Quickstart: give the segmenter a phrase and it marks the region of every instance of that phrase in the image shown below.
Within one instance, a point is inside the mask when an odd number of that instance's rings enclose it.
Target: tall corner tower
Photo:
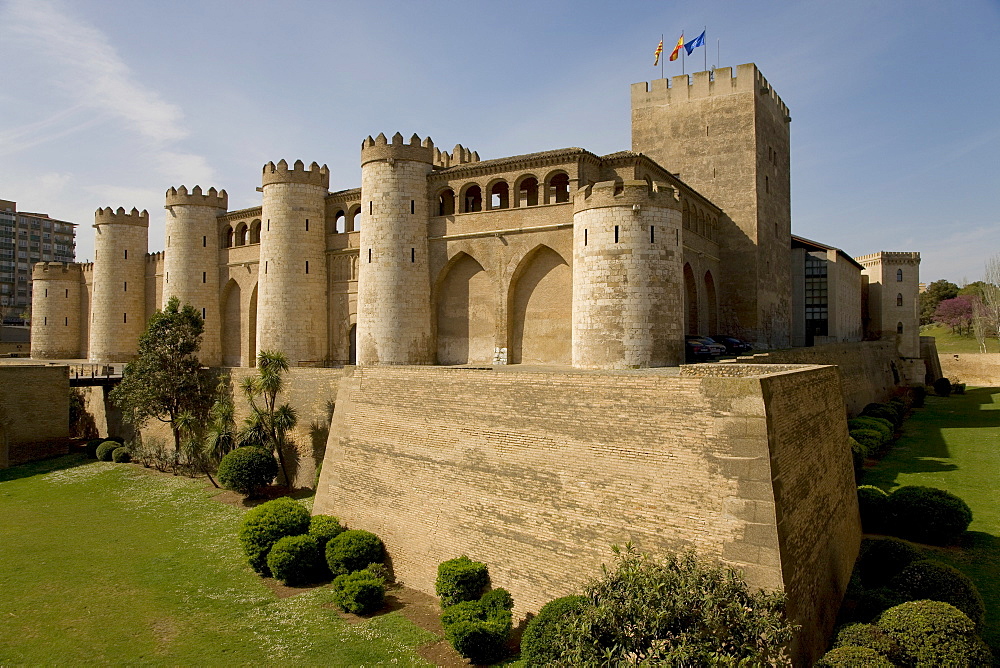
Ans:
[[[325,221],[325,198],[329,191],[329,169],[314,162],[307,169],[300,159],[290,169],[286,161],[282,160],[277,163],[269,162],[262,169],[262,220],[258,292],[257,331],[257,351],[270,350],[284,353],[292,365],[304,361],[322,361],[328,357],[328,317]]]
[[[32,272],[32,286],[31,358],[36,359],[75,359],[83,356],[81,312],[81,295],[83,287],[82,265],[74,263],[42,262],[34,265]]]
[[[721,283],[722,312],[727,329],[773,347],[789,345],[791,324],[790,266],[790,118],[787,107],[753,63],[738,66],[735,77],[730,67],[660,80],[632,84],[632,150],[648,155],[722,209],[733,225],[720,225],[720,242],[725,270]]]
[[[427,226],[429,218],[427,187],[427,176],[432,170],[434,148],[430,137],[422,141],[414,134],[406,145],[401,134],[396,133],[390,143],[382,133],[375,140],[369,136],[362,144],[362,215],[358,285],[357,345],[359,365],[392,364],[431,364],[434,360],[431,326],[431,295],[428,256]]]
[[[178,188],[171,187],[165,193],[166,225],[166,247],[163,263],[164,278],[162,296],[163,307],[171,297],[177,297],[182,304],[189,304],[202,313],[205,323],[199,359],[206,366],[219,366],[221,362],[221,319],[219,303],[219,237],[216,218],[228,210],[228,197],[225,190],[217,191],[214,187],[203,193],[200,186],[195,186],[190,192],[182,185]]]
[[[116,211],[109,208],[96,210],[94,226],[96,230],[91,313],[89,359],[94,362],[116,362],[129,361],[135,357],[139,339],[146,326],[145,281],[145,259],[148,248],[148,233],[149,217],[147,211],[138,212],[134,207],[129,213],[120,207]]]
[[[573,366],[583,368],[636,368],[678,365],[684,361],[683,320],[675,315],[683,312],[683,289],[680,204],[676,191],[666,184],[649,185],[646,181],[605,181],[577,191],[574,202],[572,351]]]
[[[884,340],[896,341],[900,356],[906,358],[920,358],[919,325],[919,272],[920,252],[894,252],[882,251],[855,258],[864,268],[863,275],[867,277],[868,335]]]

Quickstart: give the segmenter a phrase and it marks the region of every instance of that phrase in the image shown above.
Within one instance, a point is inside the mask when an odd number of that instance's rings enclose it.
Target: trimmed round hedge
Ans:
[[[979,628],[985,620],[985,603],[974,583],[960,571],[946,564],[933,560],[922,559],[911,563],[889,581],[888,586],[899,592],[909,600],[920,600],[925,599],[949,603],[967,615]]]
[[[527,668],[547,666],[558,661],[560,657],[556,649],[556,640],[564,634],[565,627],[591,603],[585,596],[575,595],[555,599],[544,605],[536,616],[532,618],[525,628],[521,641],[521,658]]]
[[[915,561],[923,559],[924,555],[922,551],[910,544],[897,538],[889,537],[882,538],[867,538],[862,541],[858,558],[855,567],[863,585],[867,587],[883,586]]]
[[[362,530],[345,530],[327,542],[325,553],[327,563],[332,574],[336,576],[362,570],[372,563],[382,563],[384,556],[384,548],[382,542],[375,534]]]
[[[113,451],[121,446],[121,443],[111,440],[104,440],[96,449],[95,454],[97,459],[101,461],[112,461]]]
[[[435,589],[437,594],[441,599],[441,607],[448,607],[466,601],[473,601],[479,599],[483,591],[489,585],[489,577],[487,565],[481,562],[474,561],[463,555],[457,558],[445,561],[439,564]]]
[[[86,456],[91,459],[97,459],[96,451],[99,446],[104,443],[106,439],[98,438],[88,440],[85,446]]]
[[[813,668],[893,668],[895,664],[873,649],[857,646],[842,646],[831,650],[818,659]]]
[[[975,623],[966,615],[950,604],[937,601],[922,600],[906,602],[889,609],[880,616],[877,623],[900,647],[905,656],[905,665],[934,666],[983,666],[992,664],[992,655],[989,649],[976,633]]]
[[[123,446],[119,446],[112,451],[112,461],[116,463],[126,463],[131,462],[131,454],[129,448]]]
[[[308,531],[310,520],[309,512],[301,505],[288,497],[282,497],[262,504],[248,511],[238,535],[239,540],[253,570],[263,575],[270,575],[267,560],[267,555],[272,546],[283,537],[302,535]]]
[[[507,590],[499,588],[486,593],[478,600],[465,601],[446,608],[441,619],[446,638],[455,650],[475,664],[484,664],[498,662],[506,653],[506,644],[512,629],[512,617],[513,599]]]
[[[873,429],[855,429],[849,432],[850,436],[862,445],[866,450],[868,456],[881,450],[887,439],[880,432]]]
[[[934,392],[939,396],[946,397],[950,396],[952,388],[951,381],[947,378],[939,378],[934,381],[933,386]]]
[[[891,439],[894,431],[892,423],[886,419],[863,416],[848,420],[848,426],[850,431],[863,429],[877,431],[882,435],[883,441],[887,441]]]
[[[329,541],[346,530],[340,523],[337,517],[325,515],[315,515],[311,517],[308,534],[317,540],[320,555],[325,555],[326,546]]]
[[[289,586],[308,584],[317,581],[324,570],[317,541],[314,537],[307,534],[282,537],[276,541],[267,553],[267,566],[274,578]]]
[[[373,613],[382,608],[384,604],[385,588],[385,580],[371,571],[364,569],[352,573],[342,574],[335,578],[332,584],[332,596],[335,603],[344,611],[361,615]]]
[[[253,497],[260,494],[276,477],[278,473],[278,464],[273,454],[262,448],[251,446],[244,446],[231,451],[221,458],[218,468],[218,478],[221,485],[226,488],[249,497]]]
[[[870,533],[880,533],[885,530],[889,513],[889,496],[883,489],[870,485],[862,485],[857,488],[859,510],[863,531]]]
[[[921,486],[902,486],[893,491],[889,496],[888,502],[889,518],[893,534],[913,541],[938,545],[946,545],[955,542],[965,531],[972,520],[972,511],[962,499],[944,490]]]
[[[873,650],[883,657],[894,663],[901,661],[903,657],[901,650],[895,640],[879,627],[873,624],[866,624],[858,623],[844,626],[837,633],[832,647],[861,647]]]

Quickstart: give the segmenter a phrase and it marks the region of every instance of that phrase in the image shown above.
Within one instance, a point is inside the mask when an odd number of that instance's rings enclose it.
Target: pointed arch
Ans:
[[[257,345],[257,315],[258,293],[258,284],[255,283],[252,290],[248,310],[248,322],[247,331],[248,344],[247,367],[256,367]]]
[[[569,364],[571,360],[572,316],[572,272],[566,260],[558,253],[546,245],[539,245],[526,254],[513,274],[508,293],[508,325],[509,359],[510,363],[543,364]]]
[[[241,311],[242,298],[240,286],[234,279],[230,279],[223,290],[220,308],[222,316],[222,365],[229,367],[237,367],[241,366],[243,351],[241,350],[243,338],[241,330],[243,323]]]
[[[686,263],[683,269],[683,273],[685,293],[685,305],[686,325],[685,330],[688,335],[699,335],[698,292],[694,274],[690,264]]]
[[[495,344],[497,303],[495,282],[481,264],[470,255],[460,251],[443,270],[436,290],[437,358],[438,364],[488,363],[492,361]]]
[[[716,289],[713,276],[709,269],[704,275],[706,320],[707,320],[708,335],[715,335],[720,333],[718,326],[718,309]]]

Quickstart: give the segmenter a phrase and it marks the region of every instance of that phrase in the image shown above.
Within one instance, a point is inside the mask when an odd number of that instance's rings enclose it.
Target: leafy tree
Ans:
[[[700,563],[693,554],[668,555],[662,561],[640,553],[630,543],[623,549],[613,545],[616,562],[614,569],[603,567],[603,576],[588,585],[585,592],[588,603],[577,612],[552,621],[562,627],[552,632],[560,665],[715,665],[719,664],[760,665],[787,663],[786,646],[793,636],[794,628],[784,617],[785,594],[752,591],[733,569]]]
[[[276,351],[262,351],[258,353],[256,374],[242,379],[241,388],[248,402],[251,411],[245,420],[244,426],[239,435],[240,445],[255,445],[277,453],[282,475],[286,484],[291,484],[283,451],[287,441],[287,435],[297,424],[297,412],[287,403],[277,406],[277,397],[284,387],[283,375],[289,371],[289,362],[283,353]]]
[[[978,301],[977,297],[961,295],[954,298],[942,300],[938,305],[934,313],[934,321],[949,326],[953,332],[960,334],[971,334]]]
[[[942,300],[956,298],[959,293],[959,287],[955,284],[943,279],[940,279],[929,284],[924,292],[920,294],[920,325],[928,325],[934,323],[934,314],[938,305]]]
[[[188,303],[181,307],[178,297],[171,297],[164,309],[155,311],[139,341],[137,358],[126,366],[122,380],[110,395],[111,400],[122,409],[126,421],[139,428],[151,417],[170,424],[176,451],[182,452],[182,425],[204,418],[210,401],[210,394],[203,385],[199,372],[201,365],[197,355],[204,324],[200,313]],[[190,413],[189,417],[179,420],[180,415]]]

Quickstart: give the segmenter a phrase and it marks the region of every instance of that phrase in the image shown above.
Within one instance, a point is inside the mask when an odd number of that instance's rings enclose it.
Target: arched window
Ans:
[[[250,232],[250,244],[260,244],[261,220],[254,220],[251,225]]]
[[[549,180],[547,185],[548,203],[562,203],[569,202],[569,175],[563,172],[553,175]]]
[[[479,185],[470,185],[464,191],[462,202],[462,212],[465,213],[482,211],[482,190]]]
[[[903,271],[902,269],[898,269],[896,274],[896,278],[897,282],[902,282],[903,280]]]
[[[248,227],[244,224],[240,224],[237,229],[236,236],[236,245],[241,246],[246,245],[248,236]]]
[[[536,206],[538,203],[538,182],[536,178],[532,177],[528,177],[520,181],[517,194],[518,196],[518,206]]]
[[[903,297],[901,293],[898,293],[896,299],[896,306],[898,307],[902,307],[903,305]]]
[[[499,181],[492,186],[490,190],[490,209],[504,209],[509,208],[509,185],[504,181]]]
[[[452,189],[448,188],[441,193],[438,198],[438,215],[453,215],[455,212],[455,195]]]
[[[896,327],[897,334],[902,334],[903,332],[903,323],[898,321],[897,325],[897,329]]]
[[[334,216],[333,229],[332,231],[335,233],[342,233],[346,231],[346,216],[344,210],[338,210]]]
[[[234,239],[234,232],[232,226],[226,226],[224,233],[224,247],[229,248],[233,247]]]
[[[361,210],[360,206],[356,206],[351,211],[348,217],[347,232],[357,231],[360,229],[360,224],[359,217]]]

